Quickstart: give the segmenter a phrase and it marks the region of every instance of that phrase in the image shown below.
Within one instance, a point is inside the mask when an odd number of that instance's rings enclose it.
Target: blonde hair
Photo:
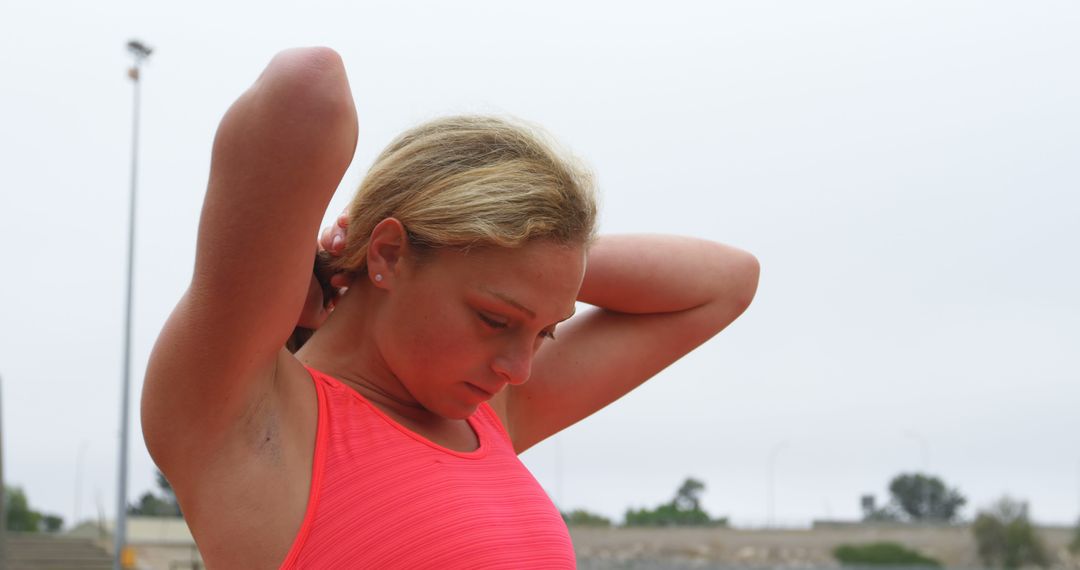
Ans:
[[[333,261],[337,271],[362,272],[366,267],[367,249],[374,226],[390,216],[399,220],[408,232],[410,245],[419,250],[487,246],[517,248],[535,240],[549,240],[562,244],[587,244],[594,238],[597,209],[592,175],[578,160],[559,150],[541,130],[519,122],[488,116],[454,116],[427,122],[403,133],[380,154],[362,182],[349,207],[349,224],[343,254]]]

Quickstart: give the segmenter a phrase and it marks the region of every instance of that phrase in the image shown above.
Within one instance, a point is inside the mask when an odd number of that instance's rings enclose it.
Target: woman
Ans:
[[[287,50],[278,55],[222,118],[215,140],[192,283],[167,322],[152,353],[143,393],[142,418],[147,447],[173,487],[208,568],[569,568],[575,563],[569,537],[556,509],[515,455],[611,403],[724,328],[745,310],[757,290],[758,266],[754,256],[734,248],[694,239],[660,236],[594,236],[595,210],[588,176],[528,129],[495,119],[453,118],[422,125],[400,137],[377,159],[349,209],[347,230],[323,234],[337,268],[354,279],[329,316],[307,310],[313,258],[310,240],[354,152],[358,128],[348,81],[338,54],[325,48]],[[295,355],[282,347],[298,322],[318,330]],[[593,307],[573,316],[577,300]]]

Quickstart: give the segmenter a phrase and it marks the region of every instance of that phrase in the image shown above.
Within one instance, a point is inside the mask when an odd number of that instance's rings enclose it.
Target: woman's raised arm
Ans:
[[[578,300],[596,306],[559,327],[558,340],[545,344],[535,358],[529,382],[506,388],[502,401],[493,403],[504,419],[519,453],[618,399],[725,328],[746,310],[756,293],[759,274],[758,260],[746,251],[718,243],[686,237],[654,235],[602,236],[589,252],[587,267]]]
[[[199,225],[193,280],[165,325],[151,355],[143,392],[142,417],[147,444],[159,465],[179,446],[195,445],[233,423],[260,393],[272,383],[277,357],[296,324],[307,295],[314,253],[312,243],[327,205],[353,157],[357,135],[356,111],[344,68],[338,54],[327,48],[304,48],[279,52],[255,82],[230,108],[221,121],[214,141],[208,188]]]

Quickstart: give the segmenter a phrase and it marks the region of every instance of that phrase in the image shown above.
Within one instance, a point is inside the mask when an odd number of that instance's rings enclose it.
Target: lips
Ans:
[[[490,398],[494,396],[494,392],[487,390],[469,382],[465,382],[465,385],[472,391],[478,395],[482,396],[486,398]]]

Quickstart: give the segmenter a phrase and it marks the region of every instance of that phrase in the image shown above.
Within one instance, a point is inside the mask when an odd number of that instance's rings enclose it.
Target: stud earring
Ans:
[[[382,275],[377,273],[374,278],[376,282],[380,282],[383,280],[383,276]]]

